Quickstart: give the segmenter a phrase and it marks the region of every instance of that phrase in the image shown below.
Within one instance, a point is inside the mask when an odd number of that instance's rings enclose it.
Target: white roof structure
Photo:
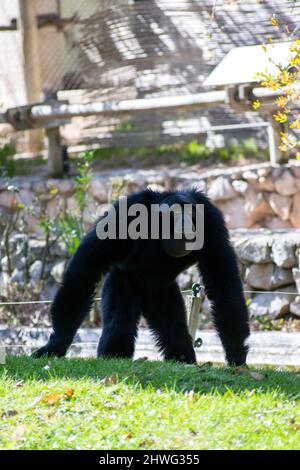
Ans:
[[[265,45],[246,46],[233,48],[215,68],[204,82],[205,86],[223,87],[229,85],[234,85],[257,82],[254,77],[258,73],[267,71],[271,73],[278,72],[278,70],[274,63],[284,66],[288,66],[291,55],[290,48],[291,42],[282,42],[278,43],[272,43]]]

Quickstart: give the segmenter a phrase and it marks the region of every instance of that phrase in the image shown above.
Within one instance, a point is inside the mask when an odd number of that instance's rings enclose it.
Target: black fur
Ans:
[[[166,358],[191,363],[195,363],[195,354],[187,326],[184,303],[175,279],[184,270],[193,264],[197,264],[205,285],[207,297],[212,301],[214,322],[225,351],[227,362],[231,365],[240,365],[246,363],[247,349],[245,341],[249,335],[248,316],[235,254],[230,244],[222,214],[201,192],[194,190],[162,193],[146,190],[128,197],[128,205],[141,202],[149,207],[153,203],[159,204],[167,197],[175,202],[184,203],[205,204],[204,245],[199,251],[194,251],[183,257],[172,257],[165,253],[160,240],[98,240],[95,228],[84,238],[70,263],[52,306],[53,331],[47,344],[36,352],[34,356],[49,355],[64,356],[76,332],[92,305],[95,292],[95,286],[102,274],[106,274],[102,297],[103,333],[98,346],[98,356],[132,357],[139,319],[142,313],[156,336],[158,345]]]

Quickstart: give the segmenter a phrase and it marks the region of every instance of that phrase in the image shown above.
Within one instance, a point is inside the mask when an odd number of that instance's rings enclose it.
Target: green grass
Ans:
[[[300,449],[300,371],[266,369],[260,370],[258,375],[252,374],[259,369],[239,370],[221,367],[199,367],[163,362],[115,360],[52,359],[49,367],[46,359],[35,360],[25,357],[8,357],[6,365],[0,366],[0,449]],[[56,394],[62,394],[55,404],[48,404],[51,397],[55,400]],[[71,397],[64,395],[68,390]]]

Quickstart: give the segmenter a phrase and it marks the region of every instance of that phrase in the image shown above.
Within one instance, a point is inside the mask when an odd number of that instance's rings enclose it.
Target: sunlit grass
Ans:
[[[9,357],[6,364],[0,368],[0,449],[259,449],[296,449],[300,447],[300,374],[296,371],[265,369],[253,374],[258,369],[238,370],[220,367],[198,367],[172,363],[148,361],[64,359],[51,360],[50,365],[46,359],[35,360],[25,357]]]

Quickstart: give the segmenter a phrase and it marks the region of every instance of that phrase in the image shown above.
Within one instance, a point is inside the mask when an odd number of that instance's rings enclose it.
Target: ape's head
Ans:
[[[161,241],[163,249],[169,256],[176,257],[183,257],[190,254],[191,250],[186,248],[186,244],[193,241],[195,234],[195,210],[192,204],[194,204],[190,197],[184,194],[170,195],[163,199],[160,205],[159,210],[161,214],[161,220],[162,234]],[[169,226],[169,235],[167,229]]]

